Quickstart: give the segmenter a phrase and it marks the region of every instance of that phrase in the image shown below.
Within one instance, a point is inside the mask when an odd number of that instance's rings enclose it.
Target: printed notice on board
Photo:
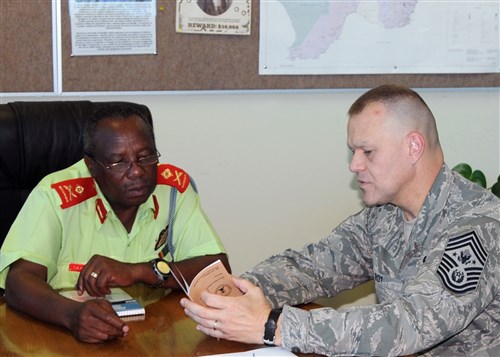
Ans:
[[[251,9],[251,0],[177,0],[176,7],[176,26],[177,32],[182,33],[214,34],[225,35],[250,35]]]
[[[156,0],[70,0],[69,4],[71,27],[72,55],[77,56],[102,55],[156,54]]]

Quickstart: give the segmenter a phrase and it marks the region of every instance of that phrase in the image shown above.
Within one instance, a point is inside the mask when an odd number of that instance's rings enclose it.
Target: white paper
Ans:
[[[104,296],[104,299],[108,300],[111,303],[117,302],[121,302],[133,299],[129,294],[120,288],[110,288],[110,294]],[[78,292],[75,290],[63,290],[59,292],[62,295],[73,300],[83,302],[92,299],[96,299],[96,297],[90,296],[85,290],[82,295],[78,295]]]
[[[280,347],[267,347],[269,348],[264,348],[251,350],[243,352],[229,353],[225,354],[209,355],[212,357],[221,356],[235,356],[258,357],[266,357],[285,356],[283,357],[290,356],[296,356],[296,355]]]
[[[72,55],[76,56],[93,55],[156,54],[156,0],[69,0],[72,48]]]

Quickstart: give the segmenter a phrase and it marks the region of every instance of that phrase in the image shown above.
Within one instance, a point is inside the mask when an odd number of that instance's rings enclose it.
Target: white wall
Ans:
[[[365,90],[326,90],[322,91],[258,92],[219,92],[148,94],[87,95],[83,96],[1,97],[0,102],[19,100],[64,100],[85,99],[98,101],[125,100],[146,104],[153,113],[157,143],[162,159],[186,169],[196,180],[205,210],[213,222],[227,249],[234,274],[240,274],[261,260],[288,247],[299,248],[308,242],[317,241],[349,215],[361,209],[361,201],[348,168],[349,153],[346,146],[346,113],[350,105]],[[446,160],[450,167],[464,161],[484,171],[491,185],[500,172],[500,90],[496,88],[480,89],[424,89],[418,90],[435,114]]]

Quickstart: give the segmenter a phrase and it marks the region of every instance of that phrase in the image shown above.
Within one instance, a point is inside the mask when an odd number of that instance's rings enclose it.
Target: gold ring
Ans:
[[[90,276],[96,279],[97,279],[99,275],[95,272],[91,272]]]
[[[216,319],[213,324],[213,328],[215,331],[218,324],[218,322]]]

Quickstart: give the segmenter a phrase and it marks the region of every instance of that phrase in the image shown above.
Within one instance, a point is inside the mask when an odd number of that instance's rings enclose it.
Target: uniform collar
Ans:
[[[381,206],[374,209],[378,212],[385,211],[383,223],[377,221],[377,224],[381,224],[387,227],[394,227],[401,231],[401,235],[387,235],[380,240],[381,245],[394,257],[401,256],[402,252],[413,247],[418,250],[418,247],[423,246],[426,240],[434,237],[434,231],[439,226],[436,222],[441,218],[439,212],[443,212],[451,188],[450,183],[452,179],[452,174],[448,167],[444,164],[438,174],[426,198],[409,234],[408,242],[404,243],[403,235],[404,223],[402,210],[398,207],[390,204]]]
[[[452,185],[453,175],[451,171],[446,164],[443,164],[423,204],[418,216],[410,237],[415,237],[419,243],[423,244],[426,239],[434,236],[434,231],[439,225],[438,223],[441,216],[439,213],[443,211],[449,196]]]

